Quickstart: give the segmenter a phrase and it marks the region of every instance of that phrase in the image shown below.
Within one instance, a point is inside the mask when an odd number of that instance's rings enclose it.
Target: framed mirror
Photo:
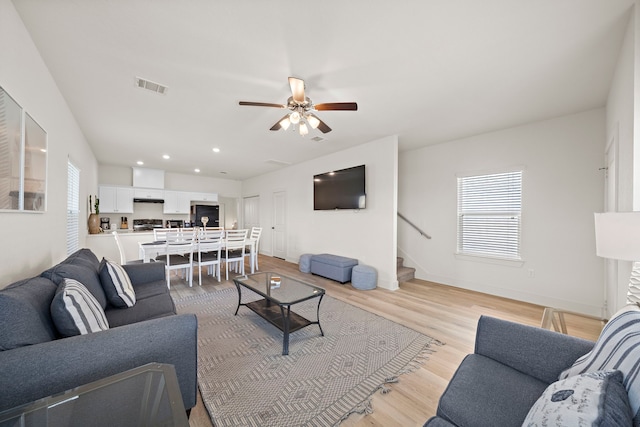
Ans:
[[[23,111],[22,107],[0,86],[0,211],[23,211],[44,212],[46,208],[47,143],[47,134],[31,116]]]
[[[24,210],[31,211],[44,211],[45,209],[47,158],[47,134],[29,114],[25,112],[25,134],[24,155],[23,204]]]

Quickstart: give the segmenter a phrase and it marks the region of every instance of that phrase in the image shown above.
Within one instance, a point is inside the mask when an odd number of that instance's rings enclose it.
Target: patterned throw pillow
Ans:
[[[571,367],[561,373],[558,378],[562,379],[588,372],[594,372],[608,370],[620,370],[623,375],[623,384],[627,391],[630,404],[634,418],[634,425],[640,427],[640,308],[634,304],[627,306],[616,313],[603,329],[593,349],[588,353],[577,359]]]
[[[587,373],[555,382],[546,389],[530,410],[524,422],[522,427],[552,426],[556,427],[593,426],[632,426],[632,416],[626,392],[622,383],[622,375],[620,371],[600,371],[602,372]]]
[[[99,273],[101,283],[108,300],[113,306],[121,308],[132,307],[135,305],[136,301],[135,291],[128,275],[122,266],[116,263],[111,262],[103,258],[100,264]]]
[[[64,279],[59,286],[51,303],[50,309],[53,320],[57,330],[62,336],[66,337],[91,333],[101,331],[108,330],[109,326],[104,311],[99,303],[83,284],[73,279]]]

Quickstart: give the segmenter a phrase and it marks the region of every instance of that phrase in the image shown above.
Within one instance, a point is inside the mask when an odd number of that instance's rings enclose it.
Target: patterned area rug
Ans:
[[[317,325],[312,325],[290,334],[289,356],[282,356],[282,332],[246,307],[240,307],[238,315],[234,316],[238,298],[236,288],[229,288],[212,293],[185,298],[175,301],[179,313],[195,313],[198,318],[198,383],[206,407],[215,426],[336,426],[353,412],[371,412],[370,398],[377,390],[388,391],[384,384],[398,381],[398,375],[415,370],[425,361],[438,341],[391,321],[325,295],[320,308],[320,320],[325,336],[321,336]],[[293,311],[311,320],[316,320],[317,299],[292,306]],[[243,289],[243,302],[259,299],[258,295]]]

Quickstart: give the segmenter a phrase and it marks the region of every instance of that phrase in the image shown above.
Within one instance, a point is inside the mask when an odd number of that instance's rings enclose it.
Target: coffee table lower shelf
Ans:
[[[242,304],[246,306],[282,331],[285,331],[284,318],[280,306],[265,299],[261,299],[253,302]],[[313,322],[290,310],[290,307],[282,307],[282,310],[285,310],[285,317],[286,315],[286,311],[289,310],[289,333],[294,332],[307,326],[312,324],[316,324],[319,322]]]

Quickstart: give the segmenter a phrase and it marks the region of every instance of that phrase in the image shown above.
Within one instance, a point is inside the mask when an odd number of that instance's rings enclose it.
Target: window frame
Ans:
[[[522,218],[524,171],[523,167],[495,171],[471,173],[457,176],[457,184],[456,205],[457,209],[456,226],[456,256],[464,258],[522,264]],[[487,191],[492,191],[493,199],[485,202]],[[465,224],[465,217],[477,223]],[[470,186],[483,186],[475,192]],[[487,239],[487,235],[490,240],[483,244],[483,239]],[[488,231],[493,226],[494,232]],[[501,249],[502,244],[507,245]],[[482,181],[487,182],[484,186]]]

